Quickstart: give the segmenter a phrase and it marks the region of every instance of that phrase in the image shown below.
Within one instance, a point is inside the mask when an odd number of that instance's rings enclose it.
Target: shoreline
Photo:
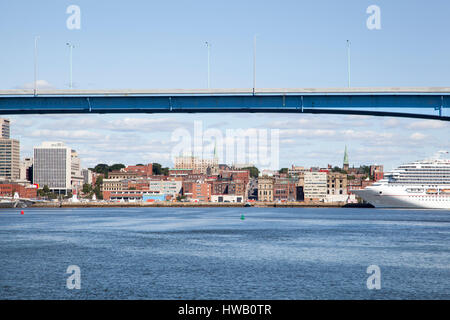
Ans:
[[[103,208],[101,207],[110,208],[121,208],[144,207],[177,207],[194,208],[209,207],[207,208],[216,207],[237,207],[242,208],[249,207],[244,203],[97,203],[93,202],[83,203],[67,203],[52,202],[48,203],[35,203],[28,207],[37,208]],[[302,208],[372,208],[372,206],[365,204],[350,204],[342,203],[320,203],[308,202],[304,203],[298,202],[277,203],[273,202],[263,202],[259,203],[253,203],[250,207],[261,208],[269,207],[286,208],[291,208],[295,207]]]

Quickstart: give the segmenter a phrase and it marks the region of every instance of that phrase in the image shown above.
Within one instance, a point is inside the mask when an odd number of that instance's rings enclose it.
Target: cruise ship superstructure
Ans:
[[[385,174],[384,178],[365,188],[360,190],[352,190],[351,192],[359,196],[363,199],[376,207],[387,208],[419,208],[442,209],[450,209],[450,160],[441,157],[449,152],[440,151],[436,156],[430,159],[418,161],[402,165],[388,173]]]

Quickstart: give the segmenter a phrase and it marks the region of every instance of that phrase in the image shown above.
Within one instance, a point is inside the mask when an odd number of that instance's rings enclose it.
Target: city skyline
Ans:
[[[252,87],[254,38],[257,34],[256,83],[257,88],[347,87],[347,40],[351,41],[351,87],[382,86],[448,86],[450,63],[448,56],[450,43],[442,41],[450,27],[446,14],[450,6],[447,2],[429,3],[421,1],[375,1],[381,10],[381,29],[369,30],[366,25],[368,7],[373,1],[348,1],[340,4],[330,0],[313,3],[284,0],[283,5],[259,1],[216,3],[203,0],[188,4],[181,2],[166,3],[146,1],[133,1],[130,7],[107,2],[80,1],[76,3],[81,11],[81,29],[67,29],[66,22],[69,16],[65,11],[72,1],[28,3],[21,1],[0,5],[0,35],[6,49],[0,53],[0,89],[33,88],[33,60],[35,36],[39,36],[37,88],[68,89],[73,76],[73,89],[158,88],[207,88],[209,77],[211,88]],[[178,128],[192,130],[195,120],[204,120],[204,126],[221,130],[257,128],[280,129],[280,167],[288,167],[293,164],[307,166],[340,164],[344,145],[349,147],[350,163],[356,166],[371,162],[382,163],[388,169],[410,161],[429,157],[439,150],[450,150],[449,124],[445,122],[381,117],[314,115],[251,114],[245,115],[126,115],[22,115],[10,116],[13,125],[13,135],[21,141],[21,155],[31,157],[31,149],[42,141],[63,141],[77,150],[87,167],[102,162],[108,163],[125,162],[130,164],[150,161],[172,166],[169,156],[172,145],[169,135]],[[67,43],[73,44],[73,52],[68,50]],[[169,23],[167,13],[172,17]]]
[[[449,139],[443,139],[448,133],[448,124],[434,120],[419,120],[387,118],[383,124],[381,131],[372,125],[373,117],[363,116],[320,116],[302,115],[295,118],[281,115],[269,123],[263,115],[249,115],[245,119],[253,118],[251,127],[245,125],[238,115],[224,115],[220,120],[210,115],[201,115],[204,129],[215,128],[225,133],[225,129],[237,127],[236,122],[241,123],[243,128],[280,129],[279,168],[293,165],[316,166],[326,167],[328,164],[341,165],[346,144],[349,150],[350,165],[358,166],[370,163],[384,164],[387,170],[404,163],[433,156],[438,150],[450,150]],[[35,122],[35,116],[8,116],[12,123],[11,135],[21,141],[21,158],[32,156],[32,148],[44,141],[62,141],[69,145],[79,153],[85,167],[92,167],[99,163],[111,164],[116,163],[135,164],[145,162],[157,162],[169,167],[175,165],[170,158],[171,151],[177,143],[171,141],[171,134],[180,127],[193,133],[194,121],[198,116],[186,115],[183,120],[176,120],[169,116],[155,116],[145,118],[134,115],[112,116],[107,120],[98,115],[81,116],[75,115],[68,119],[63,116],[40,115],[46,122]],[[332,120],[339,118],[346,127],[336,127]],[[97,127],[94,132],[90,127]],[[297,128],[298,124],[304,127]]]

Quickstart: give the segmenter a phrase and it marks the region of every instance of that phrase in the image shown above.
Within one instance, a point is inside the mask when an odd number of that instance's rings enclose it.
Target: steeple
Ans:
[[[347,146],[345,146],[344,158],[343,163],[343,170],[347,171],[349,167],[349,162],[348,157]]]

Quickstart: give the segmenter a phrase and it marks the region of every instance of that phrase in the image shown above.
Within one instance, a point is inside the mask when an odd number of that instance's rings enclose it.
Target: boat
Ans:
[[[436,209],[450,209],[450,160],[442,157],[443,154],[449,154],[445,151],[440,151],[436,155],[429,159],[421,160],[401,165],[397,168],[385,174],[384,178],[363,189],[350,191],[377,208],[413,208]]]

